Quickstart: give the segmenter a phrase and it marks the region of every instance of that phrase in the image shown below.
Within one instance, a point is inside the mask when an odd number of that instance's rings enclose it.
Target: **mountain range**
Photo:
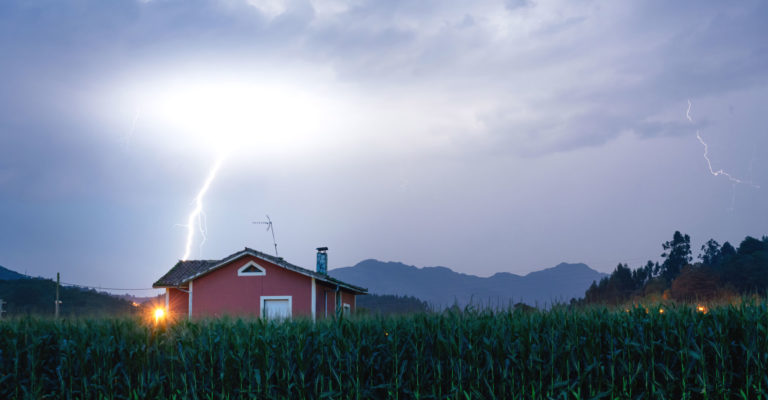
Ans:
[[[461,307],[471,304],[479,306],[503,307],[520,302],[530,305],[543,306],[571,301],[569,299],[582,297],[593,281],[598,281],[607,274],[601,273],[581,263],[574,264],[562,263],[554,267],[532,272],[524,276],[503,272],[487,277],[458,273],[446,267],[426,267],[420,268],[397,262],[384,262],[372,259],[367,259],[351,267],[337,268],[329,271],[329,275],[340,280],[368,288],[369,293],[412,296],[428,302],[432,307],[439,308],[449,307],[455,304]]]
[[[6,268],[0,265],[0,280],[15,280],[20,279],[25,277],[25,276],[19,273]]]
[[[370,294],[409,296],[425,301],[433,308],[440,309],[454,305],[462,307],[471,304],[477,306],[503,307],[521,302],[529,305],[544,306],[559,302],[567,302],[574,298],[582,297],[593,281],[598,281],[607,274],[598,272],[581,263],[575,264],[561,263],[554,267],[532,272],[524,276],[502,272],[489,277],[481,277],[456,272],[446,267],[416,267],[397,262],[383,262],[369,258],[353,266],[330,270],[329,274],[333,277],[352,284],[368,288]],[[5,298],[9,305],[15,302],[15,298],[24,294],[26,299],[17,305],[30,304],[33,291],[47,298],[38,308],[42,311],[48,311],[53,281],[39,278],[24,279],[24,275],[0,266],[0,298]],[[100,303],[112,303],[111,298],[118,297],[123,301],[141,303],[155,297],[141,298],[126,295],[118,296],[71,288],[62,288],[66,291],[72,291],[71,296],[79,298],[87,294]],[[25,312],[36,311],[35,307],[25,308]],[[121,309],[125,308],[115,304],[110,308]],[[14,284],[12,280],[22,282]]]

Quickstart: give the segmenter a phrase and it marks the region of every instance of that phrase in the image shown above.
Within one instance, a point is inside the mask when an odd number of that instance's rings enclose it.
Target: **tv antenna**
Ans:
[[[261,225],[265,225],[267,226],[266,230],[271,232],[273,239],[273,243],[275,250],[275,256],[278,257],[277,245],[276,241],[275,236],[274,226],[273,223],[268,215],[266,215],[266,217],[267,221],[255,221],[251,223]]]

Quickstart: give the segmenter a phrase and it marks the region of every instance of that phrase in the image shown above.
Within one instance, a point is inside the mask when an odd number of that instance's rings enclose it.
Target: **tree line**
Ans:
[[[0,298],[5,301],[6,316],[41,315],[53,315],[56,289],[56,282],[50,279],[34,278],[23,278],[10,280],[0,280]],[[138,308],[133,306],[131,302],[109,294],[93,290],[74,287],[60,286],[61,316],[78,316],[121,315],[138,312]]]
[[[375,294],[368,294],[363,296],[358,296],[356,302],[356,306],[358,314],[380,314],[385,315],[404,314],[424,312],[430,311],[430,307],[427,302],[412,296],[387,295]]]
[[[718,298],[765,292],[768,288],[768,236],[764,236],[760,239],[748,236],[735,248],[727,241],[721,244],[712,238],[702,246],[695,262],[692,253],[690,236],[676,231],[671,240],[663,243],[662,263],[649,261],[645,265],[632,269],[626,264],[619,263],[612,273],[598,282],[593,282],[586,292],[584,298],[573,302],[581,304],[618,304],[640,298],[653,300],[668,299],[683,301],[710,300]]]

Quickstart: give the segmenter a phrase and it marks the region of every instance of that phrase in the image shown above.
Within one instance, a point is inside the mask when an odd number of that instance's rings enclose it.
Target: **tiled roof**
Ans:
[[[187,261],[178,261],[176,265],[157,281],[153,285],[153,287],[180,286],[188,277],[193,276],[208,269],[220,262],[217,260],[189,260]]]
[[[316,279],[317,280],[340,286],[359,293],[363,294],[367,293],[367,289],[363,288],[340,281],[327,275],[323,274],[288,263],[284,259],[277,257],[255,250],[246,247],[244,250],[235,253],[221,260],[197,260],[179,261],[175,266],[156,282],[153,285],[153,287],[177,287],[185,285],[191,280],[206,274],[227,264],[245,255],[251,255],[276,265]]]

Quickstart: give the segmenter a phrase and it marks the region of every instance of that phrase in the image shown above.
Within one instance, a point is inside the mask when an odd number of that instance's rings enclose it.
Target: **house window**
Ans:
[[[343,304],[342,312],[344,316],[349,316],[351,313],[351,309],[350,304],[346,303]]]
[[[250,261],[238,269],[238,276],[263,276],[267,274],[263,267],[260,266],[254,262]]]
[[[292,296],[261,296],[261,316],[266,319],[284,319],[292,317]]]

